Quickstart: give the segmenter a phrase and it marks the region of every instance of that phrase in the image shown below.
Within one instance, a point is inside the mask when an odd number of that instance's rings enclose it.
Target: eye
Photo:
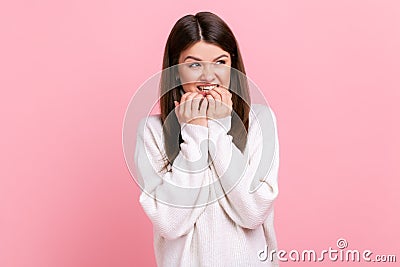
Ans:
[[[227,62],[224,60],[220,60],[215,63],[217,64],[224,64]]]
[[[199,67],[201,65],[197,62],[196,62],[189,64],[189,68]]]

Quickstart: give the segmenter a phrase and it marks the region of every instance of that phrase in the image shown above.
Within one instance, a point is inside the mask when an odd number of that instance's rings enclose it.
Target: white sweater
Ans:
[[[136,171],[143,190],[140,197],[140,203],[153,224],[155,257],[158,266],[278,266],[275,258],[274,265],[269,260],[261,261],[258,256],[259,251],[268,247],[268,252],[277,247],[273,221],[274,215],[273,202],[278,194],[279,144],[276,124],[276,118],[271,108],[263,105],[254,104],[251,107],[247,145],[243,154],[232,142],[232,136],[227,134],[231,126],[231,117],[209,122],[207,127],[190,124],[181,125],[181,133],[183,140],[180,151],[173,164],[168,166],[168,170],[164,169],[166,157],[164,146],[163,131],[159,115],[154,115],[142,120],[138,129],[135,156]]]

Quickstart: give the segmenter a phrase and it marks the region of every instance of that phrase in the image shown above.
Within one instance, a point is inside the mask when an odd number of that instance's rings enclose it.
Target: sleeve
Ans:
[[[249,128],[248,138],[246,148],[243,153],[238,149],[232,141],[232,137],[228,133],[230,126],[230,116],[216,121],[209,121],[209,137],[211,146],[209,150],[218,179],[219,183],[215,183],[217,192],[222,192],[225,196],[219,199],[221,205],[231,219],[243,228],[253,229],[263,224],[273,210],[273,203],[278,194],[279,143],[276,126],[276,117],[272,110],[265,106],[261,106],[263,107],[258,113]]]
[[[209,190],[204,185],[209,181],[209,176],[208,167],[204,168],[208,162],[207,144],[208,132],[207,127],[189,124],[182,128],[181,133],[184,141],[181,145],[181,149],[168,171],[165,167],[166,159],[163,154],[163,141],[161,137],[162,127],[155,129],[153,126],[154,122],[146,122],[146,126],[143,120],[138,128],[137,139],[135,150],[135,157],[136,173],[141,182],[142,192],[140,196],[140,203],[153,224],[154,230],[167,239],[175,239],[188,233],[193,227],[197,219],[203,211],[206,203],[209,197]]]

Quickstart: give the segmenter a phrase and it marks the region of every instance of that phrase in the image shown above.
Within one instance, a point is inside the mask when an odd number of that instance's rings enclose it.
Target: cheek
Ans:
[[[229,87],[230,83],[230,81],[231,69],[227,67],[228,68],[224,68],[218,71],[218,74],[217,72],[220,81],[222,85],[226,86],[224,87]]]
[[[183,68],[179,71],[179,73],[181,80],[182,83],[188,83],[197,82],[199,78],[200,74],[201,76],[201,71],[194,70],[190,70]]]
[[[194,83],[182,83],[183,90],[186,92],[197,92],[197,88]]]

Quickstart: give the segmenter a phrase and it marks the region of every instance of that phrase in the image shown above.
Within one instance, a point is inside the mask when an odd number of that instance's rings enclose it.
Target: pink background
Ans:
[[[155,266],[151,224],[138,204],[139,190],[128,171],[122,150],[122,126],[125,110],[135,91],[149,77],[160,70],[163,50],[168,34],[176,20],[186,14],[208,9],[219,15],[231,26],[239,42],[248,76],[261,87],[277,116],[281,149],[280,194],[276,204],[276,228],[280,249],[291,250],[336,248],[336,240],[341,237],[346,238],[350,249],[370,249],[376,254],[396,254],[400,258],[400,218],[398,214],[400,201],[400,118],[400,4],[397,0],[275,1],[138,1],[33,1],[1,1],[0,8],[0,87],[2,92],[0,110],[1,121],[0,145],[1,153],[0,184],[0,267],[35,266]],[[364,265],[325,261],[325,265]],[[313,263],[289,263],[284,266],[309,266]]]

